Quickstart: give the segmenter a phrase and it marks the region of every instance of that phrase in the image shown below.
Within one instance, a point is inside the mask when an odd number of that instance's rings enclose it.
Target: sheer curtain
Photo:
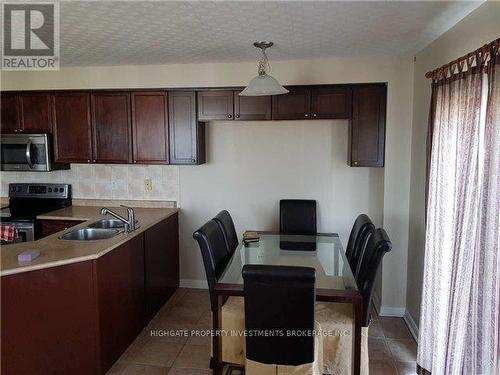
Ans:
[[[477,66],[447,78],[434,80],[430,119],[431,143],[428,178],[426,240],[423,289],[417,364],[419,373],[438,375],[487,375],[500,374],[500,153],[500,89],[498,43],[485,62],[484,56],[477,57]]]

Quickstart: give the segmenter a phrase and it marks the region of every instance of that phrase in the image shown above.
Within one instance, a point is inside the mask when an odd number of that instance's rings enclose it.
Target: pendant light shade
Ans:
[[[266,73],[270,70],[270,66],[268,60],[265,50],[273,45],[273,42],[255,42],[254,46],[262,50],[263,58],[259,61],[258,70],[258,75],[251,80],[248,85],[239,95],[242,96],[262,96],[286,94],[290,91],[286,89],[274,78]]]
[[[248,85],[239,95],[242,96],[260,96],[287,94],[289,91],[279,84],[279,82],[273,77],[269,75],[265,74],[263,75],[259,75],[255,77],[250,81]]]

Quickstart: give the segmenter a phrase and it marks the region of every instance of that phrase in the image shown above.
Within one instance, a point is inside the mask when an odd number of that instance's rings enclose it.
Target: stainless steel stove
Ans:
[[[32,241],[38,239],[40,235],[40,228],[39,221],[35,218],[41,214],[69,206],[72,204],[72,193],[70,184],[13,183],[15,184],[9,184],[9,207],[0,210],[0,223],[15,226],[18,230],[20,237],[18,242],[23,242]]]

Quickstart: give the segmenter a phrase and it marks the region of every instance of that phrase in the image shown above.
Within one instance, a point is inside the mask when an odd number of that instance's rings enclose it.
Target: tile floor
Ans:
[[[211,328],[211,320],[208,291],[197,289],[180,289],[176,292],[139,336],[131,345],[106,375],[206,375],[211,374],[209,369],[210,349],[210,337],[155,337],[150,335],[151,330],[190,330],[194,329],[207,330]],[[416,344],[402,319],[398,318],[379,317],[374,314],[369,333],[370,375],[415,375]]]

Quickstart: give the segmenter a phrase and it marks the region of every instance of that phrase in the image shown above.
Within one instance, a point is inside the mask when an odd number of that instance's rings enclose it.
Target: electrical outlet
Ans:
[[[152,179],[148,178],[147,177],[144,181],[144,187],[146,191],[152,191],[153,189]]]

